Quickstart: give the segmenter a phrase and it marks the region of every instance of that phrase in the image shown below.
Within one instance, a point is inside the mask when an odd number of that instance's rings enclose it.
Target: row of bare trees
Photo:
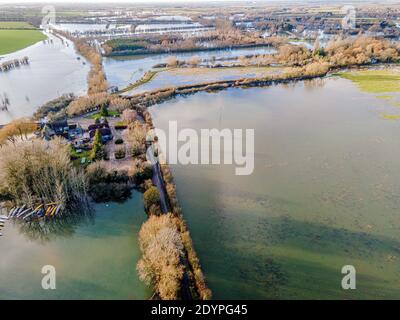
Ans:
[[[94,94],[106,92],[108,88],[108,84],[105,73],[103,69],[102,60],[102,56],[95,46],[89,44],[83,40],[72,36],[65,32],[58,31],[61,35],[65,37],[74,43],[76,49],[84,58],[88,60],[91,65],[91,68],[88,75],[88,94]]]
[[[28,136],[32,133],[37,130],[38,126],[35,122],[27,118],[19,119],[14,120],[0,129],[0,148],[4,146],[5,144],[10,143],[14,145],[19,141],[28,140]]]
[[[68,105],[66,112],[68,116],[75,116],[99,109],[104,106],[110,110],[117,111],[121,112],[131,107],[131,100],[109,94],[107,93],[101,92],[99,93],[95,93],[77,98]]]
[[[167,163],[160,166],[170,206],[171,212],[165,215],[149,212],[150,217],[142,226],[139,236],[139,242],[143,255],[137,266],[140,278],[154,287],[156,294],[162,299],[173,299],[182,298],[182,284],[184,272],[188,276],[190,284],[193,288],[192,293],[196,291],[199,299],[206,300],[211,299],[212,294],[210,289],[207,287],[200,263],[189,232],[180,209],[177,197],[175,184],[173,180],[172,174]],[[148,131],[154,128],[150,113],[146,110],[138,110],[140,116],[144,119],[147,130]],[[160,153],[159,157],[164,157]]]

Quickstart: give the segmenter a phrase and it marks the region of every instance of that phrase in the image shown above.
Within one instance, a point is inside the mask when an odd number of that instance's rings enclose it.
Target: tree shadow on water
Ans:
[[[94,224],[94,210],[92,206],[88,204],[86,204],[69,210],[62,215],[62,217],[50,219],[41,218],[33,219],[28,221],[22,220],[17,220],[13,221],[20,233],[27,237],[30,241],[36,241],[41,243],[45,243],[61,237],[66,238],[72,237],[76,231],[77,228],[83,225],[87,225]]]

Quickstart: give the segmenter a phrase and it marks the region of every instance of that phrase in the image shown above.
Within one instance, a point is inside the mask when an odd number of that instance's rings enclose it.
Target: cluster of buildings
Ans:
[[[79,123],[71,123],[65,120],[50,122],[45,121],[40,124],[41,129],[40,134],[41,138],[49,140],[56,136],[62,137],[68,140],[70,143],[76,150],[79,153],[80,150],[90,150],[92,147],[92,143],[95,135],[98,129],[100,134],[103,145],[104,144],[113,139],[112,131],[107,121],[103,118],[101,118],[100,121],[89,125],[87,128],[83,128]]]

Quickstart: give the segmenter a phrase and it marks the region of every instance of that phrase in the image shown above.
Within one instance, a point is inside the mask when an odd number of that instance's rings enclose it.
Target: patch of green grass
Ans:
[[[125,88],[121,90],[117,93],[123,93],[132,90],[146,83],[151,81],[158,73],[163,71],[165,70],[159,70],[157,71],[149,71],[144,74],[142,78],[136,81],[136,82],[129,85]]]
[[[47,38],[43,33],[37,30],[0,30],[0,55],[2,55],[17,51],[34,44]]]
[[[77,167],[82,166],[82,162],[81,164],[82,158],[85,158],[86,160],[84,164],[83,165],[87,165],[90,161],[91,157],[91,151],[86,150],[82,150],[79,154],[71,144],[69,148],[71,158],[75,159],[71,162]]]
[[[400,119],[400,115],[395,115],[381,114],[381,117],[386,120],[398,120]]]
[[[95,113],[86,117],[88,119],[94,119],[92,120],[100,119],[101,117],[100,112],[96,112],[98,113]],[[120,113],[116,111],[108,110],[108,112],[109,116],[107,117],[119,117],[120,115]]]
[[[400,73],[395,72],[387,70],[365,70],[367,71],[347,72],[339,74],[343,78],[350,80],[358,86],[362,91],[370,93],[379,93],[396,92],[400,92]]]
[[[394,98],[393,96],[389,95],[380,95],[378,96],[375,97],[382,100],[390,100]]]
[[[29,23],[25,22],[17,21],[0,21],[0,29],[36,29],[34,26]]]
[[[121,126],[119,127],[124,126],[125,126],[125,123],[123,121],[119,121],[115,123],[114,126]]]

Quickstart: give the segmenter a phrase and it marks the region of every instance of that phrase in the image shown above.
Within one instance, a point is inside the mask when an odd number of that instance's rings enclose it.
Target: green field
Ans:
[[[38,30],[0,30],[0,55],[7,54],[24,48],[34,44],[42,40],[46,39],[46,36]]]
[[[6,22],[0,21],[0,29],[36,29],[34,26],[29,23],[25,22],[15,21]]]

